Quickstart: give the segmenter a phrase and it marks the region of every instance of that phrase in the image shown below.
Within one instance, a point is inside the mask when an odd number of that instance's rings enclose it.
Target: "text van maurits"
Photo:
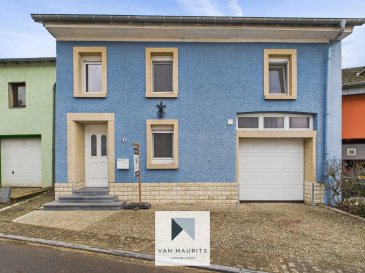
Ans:
[[[204,254],[208,252],[209,251],[205,248],[159,248],[158,251],[160,253],[190,253],[190,254],[194,253],[198,254],[200,253],[204,253]]]

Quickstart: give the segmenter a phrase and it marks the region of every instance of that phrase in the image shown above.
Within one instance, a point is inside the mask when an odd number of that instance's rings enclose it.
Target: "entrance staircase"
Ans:
[[[112,196],[108,194],[108,188],[104,188],[84,187],[85,188],[74,189],[72,195],[62,196],[58,197],[58,200],[48,203],[43,205],[43,210],[51,211],[82,210],[120,210],[125,206],[126,202],[118,201],[116,196]]]

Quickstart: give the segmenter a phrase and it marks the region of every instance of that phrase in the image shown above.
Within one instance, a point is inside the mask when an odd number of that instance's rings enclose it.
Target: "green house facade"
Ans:
[[[53,111],[56,74],[56,58],[28,58],[26,59],[0,59],[0,179],[1,186],[20,187],[41,187],[43,188],[52,186],[53,178]]]

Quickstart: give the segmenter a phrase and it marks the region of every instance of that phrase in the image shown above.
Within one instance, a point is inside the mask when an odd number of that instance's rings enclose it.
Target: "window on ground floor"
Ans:
[[[271,113],[254,113],[252,114],[239,114],[237,118],[237,129],[240,130],[244,129],[249,130],[257,129],[258,131],[263,129],[268,130],[276,129],[275,130],[313,130],[313,119],[312,115],[289,114]]]
[[[178,168],[178,124],[177,120],[147,120],[147,127],[146,131],[147,135],[147,169],[174,169]]]

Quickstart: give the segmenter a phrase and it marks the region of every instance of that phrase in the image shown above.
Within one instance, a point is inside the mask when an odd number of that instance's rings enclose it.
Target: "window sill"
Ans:
[[[173,93],[146,93],[145,96],[147,98],[177,98],[178,96],[179,95],[175,92]]]
[[[265,100],[293,100],[297,99],[297,96],[295,95],[277,95],[265,94],[264,96]]]
[[[9,109],[26,109],[26,106],[12,106],[14,107],[9,107]]]
[[[161,164],[147,163],[147,169],[178,169],[178,163],[166,164]]]
[[[104,98],[108,95],[107,94],[106,92],[94,93],[83,93],[79,92],[81,93],[74,93],[74,97],[83,98]]]

